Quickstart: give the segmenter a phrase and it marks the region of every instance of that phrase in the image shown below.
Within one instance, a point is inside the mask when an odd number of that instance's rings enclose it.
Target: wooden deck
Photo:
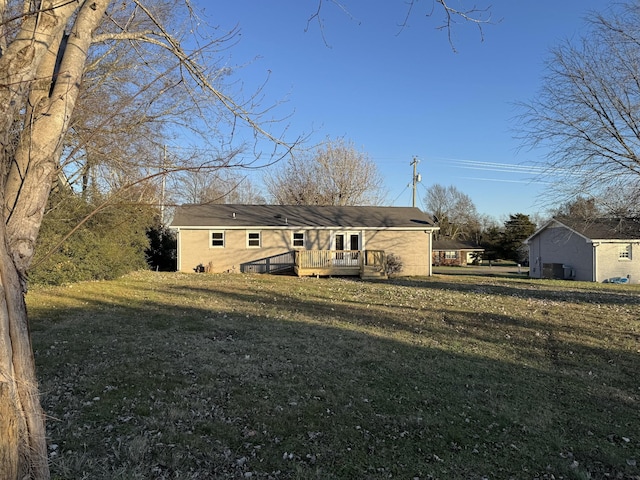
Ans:
[[[295,252],[294,263],[294,272],[299,276],[359,276],[363,278],[387,278],[386,271],[386,256],[384,251],[378,250],[302,250]]]

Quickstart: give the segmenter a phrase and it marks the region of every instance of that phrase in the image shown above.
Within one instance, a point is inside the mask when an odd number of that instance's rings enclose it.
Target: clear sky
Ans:
[[[437,29],[444,19],[432,0],[418,0],[405,28],[399,28],[406,15],[407,2],[384,0],[339,0],[349,12],[326,0],[321,11],[322,30],[316,22],[306,23],[317,7],[318,0],[198,0],[209,21],[224,30],[238,25],[241,32],[237,43],[224,52],[230,65],[246,65],[234,74],[248,92],[270,76],[264,90],[265,104],[287,99],[277,110],[279,114],[292,114],[286,121],[290,135],[311,134],[311,143],[339,137],[351,141],[377,164],[386,181],[387,205],[411,205],[412,158],[417,156],[422,180],[418,187],[417,206],[422,208],[427,187],[435,183],[454,186],[471,197],[480,212],[502,221],[511,213],[533,214],[544,209],[543,186],[533,167],[545,152],[521,150],[513,132],[518,103],[533,99],[539,89],[549,49],[566,39],[575,39],[585,31],[585,15],[592,10],[602,11],[613,2],[605,0],[450,0],[450,6],[491,6],[492,24],[484,25],[482,36],[472,24],[457,23],[452,30],[453,51],[445,31]],[[433,16],[425,16],[433,8]]]

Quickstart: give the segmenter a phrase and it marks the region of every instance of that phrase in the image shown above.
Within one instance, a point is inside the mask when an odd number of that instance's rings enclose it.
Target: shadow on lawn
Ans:
[[[577,367],[581,370],[589,366],[576,364],[576,358],[590,358],[603,359],[603,365],[613,364],[630,372],[639,364],[636,356],[613,345],[602,347],[593,346],[604,338],[613,339],[633,334],[620,324],[597,325],[593,327],[582,325],[579,332],[575,326],[565,321],[562,312],[538,318],[524,318],[516,315],[470,311],[454,306],[436,306],[425,308],[413,305],[394,305],[393,300],[378,304],[379,298],[352,299],[338,303],[330,302],[325,298],[308,296],[303,301],[298,296],[280,293],[275,300],[271,294],[264,295],[256,291],[249,293],[229,292],[225,294],[243,303],[257,302],[262,305],[276,304],[289,317],[301,316],[312,319],[319,324],[338,329],[345,326],[367,329],[380,329],[394,336],[397,332],[414,336],[424,345],[437,347],[438,343],[465,342],[478,342],[511,351],[512,360],[524,365],[560,369],[564,366]],[[436,288],[447,288],[446,284],[436,282]]]
[[[55,475],[76,462],[82,471],[95,469],[91,478],[114,478],[124,468],[121,478],[173,477],[254,478],[412,478],[551,477],[591,474],[593,478],[637,474],[637,468],[627,461],[640,454],[636,439],[623,441],[639,430],[634,377],[638,359],[629,353],[616,352],[616,366],[609,363],[611,351],[557,342],[557,323],[532,324],[531,320],[494,314],[493,323],[450,306],[421,311],[404,306],[372,309],[357,300],[334,302],[322,291],[308,297],[258,286],[247,292],[212,280],[205,286],[157,285],[147,291],[139,287],[140,302],[109,293],[100,298],[67,291],[87,304],[82,309],[70,310],[54,325],[46,323],[46,310],[34,311],[34,340],[47,408],[64,422],[54,423],[52,439],[61,449],[53,465]],[[610,378],[589,378],[584,364],[574,364],[563,351],[572,350],[576,358],[610,366]],[[55,348],[61,338],[76,338],[72,351]],[[448,289],[447,282],[428,282],[425,288]],[[135,454],[133,447],[146,438],[144,454]],[[550,334],[539,338],[528,334],[537,329]],[[344,282],[357,295],[358,282]],[[62,394],[53,379],[66,384]],[[79,479],[78,470],[65,477]]]
[[[482,277],[482,281],[474,282],[459,282],[442,280],[438,275],[424,279],[398,278],[390,280],[391,284],[408,287],[488,293],[489,294],[510,296],[522,298],[542,299],[560,302],[578,302],[590,304],[597,303],[607,304],[636,305],[640,304],[640,289],[622,285],[596,290],[592,288],[584,289],[577,283],[567,281],[566,285],[548,284],[540,280],[531,280],[515,284],[508,282],[500,283],[500,278],[495,278],[495,282],[491,281],[493,277]]]

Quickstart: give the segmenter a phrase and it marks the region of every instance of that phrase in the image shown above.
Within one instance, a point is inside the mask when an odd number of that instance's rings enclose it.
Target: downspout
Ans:
[[[534,260],[535,261],[531,262],[531,247],[530,250],[530,256],[529,254],[530,262],[530,271],[529,276],[535,278],[542,278],[542,272],[540,250],[540,235],[534,240],[536,244],[533,252],[534,256]]]
[[[600,244],[596,242],[592,242],[593,251],[592,264],[592,280],[593,282],[597,282],[598,275],[597,266],[597,248]]]
[[[358,255],[360,276],[362,277],[364,270],[364,265],[366,265],[366,260],[365,237],[365,230],[360,230],[359,234],[360,238],[360,253],[359,257]]]
[[[432,275],[432,265],[433,259],[432,254],[433,230],[429,230],[428,232],[429,236],[428,247],[428,276],[431,277]]]
[[[176,271],[179,272],[181,271],[181,235],[180,236],[181,231],[178,227],[176,230]]]

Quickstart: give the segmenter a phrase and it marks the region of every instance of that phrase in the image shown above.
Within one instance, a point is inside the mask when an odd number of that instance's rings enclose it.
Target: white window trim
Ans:
[[[621,261],[631,261],[632,259],[632,244],[628,243],[630,244],[624,244],[619,246],[618,249],[618,260]]]
[[[350,230],[336,230],[331,233],[330,240],[330,250],[336,250],[336,235],[344,235],[345,247],[350,247],[349,243],[351,235],[358,235],[359,239],[359,246],[361,251],[365,250],[364,231]]]
[[[291,242],[292,248],[297,249],[305,249],[306,247],[306,232],[302,231],[298,231],[296,232],[292,232],[291,235]],[[302,235],[302,245],[297,245],[295,244],[296,238],[295,240],[295,235]]]
[[[247,231],[246,238],[246,247],[248,248],[255,249],[262,248],[262,235],[261,231]],[[257,234],[258,236],[258,245],[250,245],[250,236],[253,234]],[[251,240],[255,240],[256,239],[251,239]]]
[[[210,230],[209,233],[209,248],[225,248],[226,242],[226,234],[224,230]],[[218,233],[222,234],[222,245],[213,245],[213,235],[214,233]]]

